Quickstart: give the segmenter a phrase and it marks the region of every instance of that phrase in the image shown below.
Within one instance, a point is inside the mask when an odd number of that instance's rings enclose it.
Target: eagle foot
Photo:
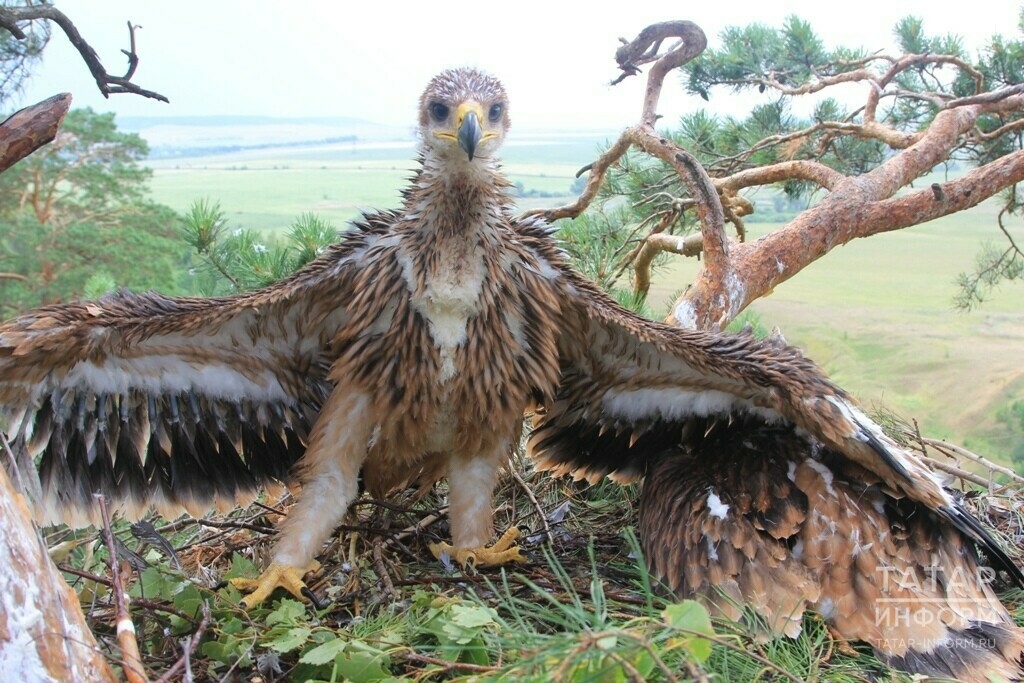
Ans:
[[[305,568],[279,564],[273,561],[257,579],[239,578],[230,579],[230,583],[239,590],[250,593],[239,603],[243,609],[249,609],[265,601],[276,588],[283,588],[298,599],[306,599],[318,608],[323,607],[301,578],[307,574],[317,570],[322,566],[318,561],[314,560]]]
[[[434,556],[439,559],[445,554],[465,569],[483,566],[494,566],[506,564],[511,562],[524,563],[527,559],[515,543],[522,533],[515,527],[510,527],[493,545],[470,549],[458,549],[447,543],[433,543],[428,546]]]

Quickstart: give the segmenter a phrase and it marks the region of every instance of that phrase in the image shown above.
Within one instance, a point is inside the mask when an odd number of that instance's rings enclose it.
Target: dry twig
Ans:
[[[125,75],[119,77],[110,75],[103,66],[98,54],[81,35],[74,23],[62,12],[51,5],[32,5],[23,7],[0,7],[0,27],[10,32],[17,40],[25,39],[25,34],[18,25],[23,22],[45,19],[58,25],[82,57],[94,78],[101,93],[107,98],[111,94],[129,93],[135,94],[169,103],[168,98],[159,93],[145,89],[131,82],[137,67],[139,59],[136,51],[135,32],[138,27],[128,22],[130,49],[121,51],[127,56],[129,65]]]
[[[136,630],[128,609],[128,600],[122,575],[118,565],[118,553],[110,524],[110,520],[104,496],[100,493],[97,497],[103,524],[103,536],[108,552],[116,610],[116,631],[118,643],[121,649],[122,664],[125,676],[129,683],[146,683],[147,679],[140,655],[136,634]]]

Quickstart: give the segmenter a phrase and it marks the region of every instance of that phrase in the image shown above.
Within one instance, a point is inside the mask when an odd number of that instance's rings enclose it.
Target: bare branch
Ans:
[[[563,218],[575,218],[586,210],[597,194],[608,170],[614,164],[623,156],[630,147],[631,140],[624,132],[615,143],[594,162],[580,171],[577,176],[589,171],[588,181],[583,191],[573,203],[559,207],[548,209],[538,209],[526,212],[527,216],[534,215],[539,216],[550,222]]]
[[[679,236],[657,233],[648,236],[638,251],[634,261],[634,291],[645,297],[650,287],[652,264],[657,255],[663,252],[667,252],[689,257],[695,257],[701,254],[703,249],[703,236],[699,234],[693,234],[686,236]]]
[[[867,224],[858,236],[868,236],[915,225],[972,207],[995,195],[1003,188],[1024,180],[1024,151],[1019,150],[986,165],[975,169],[948,183],[937,183],[938,191],[930,187],[908,194],[872,203],[866,208],[861,217]]]
[[[816,183],[823,188],[830,190],[836,187],[846,176],[819,162],[804,160],[794,160],[744,170],[722,179],[716,179],[717,188],[724,193],[734,193],[746,187],[766,185],[793,179],[805,180]]]
[[[1004,88],[999,90],[963,98],[955,99],[949,101],[946,106],[950,108],[960,106],[964,106],[978,104],[988,104],[1004,100],[1015,95],[1024,94],[1024,84],[1019,84]]]
[[[656,123],[657,117],[656,109],[664,79],[668,72],[687,63],[703,52],[707,44],[706,36],[700,27],[689,21],[670,21],[651,25],[643,29],[637,38],[619,48],[616,52],[615,59],[623,73],[613,84],[619,82],[626,76],[638,74],[640,65],[655,62],[649,74],[641,119],[642,124],[652,126]],[[663,55],[658,54],[661,43],[668,38],[680,38],[679,42],[668,52]]]
[[[159,93],[141,88],[130,80],[134,74],[139,60],[135,47],[135,27],[129,22],[130,51],[121,50],[128,56],[129,66],[125,76],[119,77],[110,75],[103,66],[96,51],[86,42],[72,21],[59,10],[51,5],[33,5],[22,7],[0,9],[0,27],[7,29],[18,39],[24,39],[25,35],[17,23],[42,19],[53,22],[59,26],[82,57],[94,78],[101,93],[108,98],[110,94],[131,93],[169,103],[168,98]]]
[[[29,278],[23,275],[17,273],[9,272],[0,272],[0,280],[5,279],[15,280],[24,282],[28,282]]]

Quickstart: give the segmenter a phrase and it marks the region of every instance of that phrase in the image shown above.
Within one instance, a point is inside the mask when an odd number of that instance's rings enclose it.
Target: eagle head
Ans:
[[[505,90],[497,79],[474,69],[461,68],[445,70],[432,79],[420,99],[419,120],[422,143],[426,150],[447,159],[457,157],[470,164],[475,158],[489,158],[500,146],[509,127],[508,100]]]

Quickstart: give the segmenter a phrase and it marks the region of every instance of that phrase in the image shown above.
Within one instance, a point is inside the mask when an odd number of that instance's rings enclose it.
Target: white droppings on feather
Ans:
[[[710,516],[720,519],[726,519],[730,506],[722,501],[720,497],[709,487],[708,492],[707,505]]]

